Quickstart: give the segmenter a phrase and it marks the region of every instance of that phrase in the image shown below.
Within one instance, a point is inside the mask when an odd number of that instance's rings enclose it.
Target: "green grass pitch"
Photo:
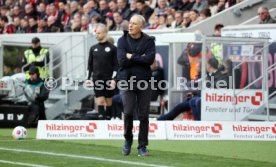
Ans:
[[[134,142],[130,156],[123,156],[120,151],[124,140],[64,140],[60,141],[54,140],[35,140],[36,129],[28,129],[28,135],[27,139],[21,141],[12,139],[12,129],[0,129],[0,167],[5,167],[24,166],[24,164],[13,164],[9,163],[25,163],[25,166],[36,166],[67,167],[83,167],[94,166],[98,167],[105,166],[115,167],[134,166],[172,166],[195,167],[276,167],[276,142],[238,141],[158,141],[150,140],[149,143],[150,156],[146,157],[137,157],[137,141]],[[18,150],[23,150],[23,152],[18,152]]]

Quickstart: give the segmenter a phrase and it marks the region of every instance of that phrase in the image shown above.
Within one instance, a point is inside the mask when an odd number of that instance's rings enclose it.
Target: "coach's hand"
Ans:
[[[128,59],[131,59],[132,58],[132,54],[128,53],[126,55]]]

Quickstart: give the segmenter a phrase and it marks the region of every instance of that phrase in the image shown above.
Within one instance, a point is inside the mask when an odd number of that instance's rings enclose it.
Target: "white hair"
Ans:
[[[131,17],[135,17],[139,18],[140,22],[142,26],[141,28],[143,29],[146,23],[145,19],[142,15],[136,14]]]

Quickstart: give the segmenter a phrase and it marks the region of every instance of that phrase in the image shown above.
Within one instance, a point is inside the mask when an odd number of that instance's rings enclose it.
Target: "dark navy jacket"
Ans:
[[[137,39],[133,39],[129,36],[127,31],[125,31],[123,36],[118,40],[117,49],[117,57],[119,65],[119,69],[118,71],[117,78],[120,80],[127,80],[134,75],[136,80],[149,80],[152,75],[150,65],[154,62],[156,50],[155,47],[155,38],[147,35],[148,34],[142,33],[142,34],[141,38]],[[130,53],[134,55],[130,58],[132,59],[127,59],[126,54]]]

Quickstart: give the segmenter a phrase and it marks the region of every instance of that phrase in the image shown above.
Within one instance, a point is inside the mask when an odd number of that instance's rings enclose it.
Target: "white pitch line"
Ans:
[[[1,163],[11,164],[24,166],[35,167],[48,167],[48,166],[33,164],[27,163],[17,162],[2,160],[0,160],[0,164]]]
[[[154,164],[150,164],[139,162],[127,161],[112,159],[105,158],[93,156],[86,156],[71,154],[56,153],[52,152],[36,151],[31,150],[17,149],[13,149],[0,147],[0,150],[8,151],[19,152],[30,153],[46,155],[54,156],[67,157],[73,158],[86,159],[101,161],[106,162],[118,163],[122,164],[133,165],[141,166],[154,167],[171,167],[169,166],[160,165]]]

